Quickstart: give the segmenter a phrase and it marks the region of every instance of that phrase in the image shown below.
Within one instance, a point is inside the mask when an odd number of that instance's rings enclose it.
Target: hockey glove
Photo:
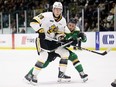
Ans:
[[[55,35],[57,40],[61,42],[65,40],[64,39],[66,35],[64,34],[57,34]]]
[[[80,32],[78,35],[78,37],[80,37],[82,42],[86,42],[87,40],[86,35],[85,34]]]

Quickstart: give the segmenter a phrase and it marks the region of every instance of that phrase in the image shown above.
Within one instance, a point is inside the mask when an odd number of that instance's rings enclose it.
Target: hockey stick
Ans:
[[[79,39],[78,42],[78,49],[81,49],[81,39]]]
[[[68,42],[52,50],[48,50],[41,48],[43,50],[48,52],[52,52],[58,49],[58,48],[62,48],[72,43],[74,41],[69,41],[71,42]]]
[[[105,51],[101,53],[96,51],[91,50],[81,47],[82,50],[84,50],[97,54],[104,56],[105,55],[112,49],[110,48],[109,48]]]

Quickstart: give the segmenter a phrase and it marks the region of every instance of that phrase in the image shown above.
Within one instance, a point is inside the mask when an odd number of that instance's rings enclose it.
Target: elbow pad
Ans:
[[[31,22],[30,25],[35,31],[37,31],[41,28],[39,23],[35,22]]]

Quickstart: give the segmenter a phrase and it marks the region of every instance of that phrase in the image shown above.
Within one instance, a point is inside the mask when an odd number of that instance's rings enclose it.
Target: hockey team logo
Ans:
[[[6,41],[0,39],[0,43],[6,43]]]
[[[102,37],[103,44],[108,45],[113,45],[114,43],[114,35],[112,34],[108,35],[103,35],[103,39]]]
[[[28,37],[24,36],[22,38],[22,44],[26,44],[26,38]]]

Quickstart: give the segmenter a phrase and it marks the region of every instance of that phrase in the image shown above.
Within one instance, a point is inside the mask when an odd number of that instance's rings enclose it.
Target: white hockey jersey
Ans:
[[[35,21],[31,22],[30,25],[35,31],[38,31],[40,29],[44,29],[45,37],[46,39],[51,40],[55,38],[55,35],[57,32],[66,33],[70,31],[66,28],[65,29],[66,25],[66,21],[64,17],[62,15],[57,22],[56,20],[55,22],[54,16],[53,18],[53,13],[51,12],[44,12],[46,13],[42,13],[34,17],[33,19],[37,21]]]

